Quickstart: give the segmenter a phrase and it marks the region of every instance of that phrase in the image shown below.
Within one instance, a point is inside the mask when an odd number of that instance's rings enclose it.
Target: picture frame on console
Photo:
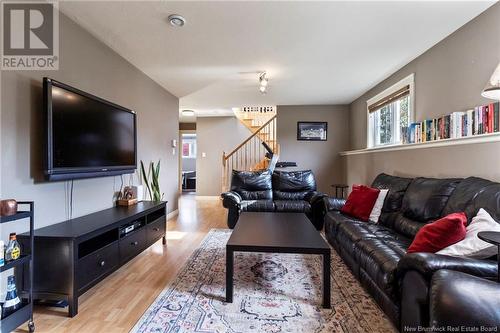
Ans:
[[[328,122],[312,122],[299,121],[297,124],[297,141],[327,141],[327,132]]]

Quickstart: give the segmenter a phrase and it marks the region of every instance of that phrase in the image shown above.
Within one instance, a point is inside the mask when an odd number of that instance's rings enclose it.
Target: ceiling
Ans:
[[[60,10],[70,17],[180,99],[180,109],[194,109],[198,116],[223,115],[231,113],[231,108],[249,105],[337,104],[349,103],[388,76],[492,5],[496,1],[419,1],[317,2],[203,1],[199,2],[185,1],[69,1],[60,3]],[[258,92],[258,76],[260,71],[267,71],[269,80],[269,92],[265,96]],[[187,21],[185,27],[177,28],[168,25],[167,17],[173,13],[183,15]]]

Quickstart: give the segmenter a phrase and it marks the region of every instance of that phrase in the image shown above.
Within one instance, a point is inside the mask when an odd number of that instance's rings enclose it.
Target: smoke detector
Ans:
[[[171,25],[175,27],[181,27],[185,25],[186,21],[186,19],[182,16],[177,14],[173,14],[168,16],[168,20]]]

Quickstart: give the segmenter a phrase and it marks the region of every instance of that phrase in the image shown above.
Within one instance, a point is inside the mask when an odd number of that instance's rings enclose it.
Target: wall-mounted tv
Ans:
[[[45,173],[46,179],[51,181],[116,175],[135,172],[137,164],[136,114],[128,109],[52,79],[43,78],[44,109],[46,122],[45,157]]]

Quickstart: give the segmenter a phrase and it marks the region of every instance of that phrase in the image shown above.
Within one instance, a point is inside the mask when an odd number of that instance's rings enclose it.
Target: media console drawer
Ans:
[[[114,269],[118,264],[118,242],[115,242],[99,250],[84,257],[78,261],[77,279],[77,285],[79,290],[83,288],[106,273]]]
[[[120,253],[120,258],[122,263],[127,261],[141,252],[146,246],[146,229],[147,228],[143,227],[120,239],[119,243]]]
[[[148,242],[151,243],[155,242],[159,239],[165,235],[166,229],[166,220],[165,216],[162,216],[147,225],[147,234]]]

